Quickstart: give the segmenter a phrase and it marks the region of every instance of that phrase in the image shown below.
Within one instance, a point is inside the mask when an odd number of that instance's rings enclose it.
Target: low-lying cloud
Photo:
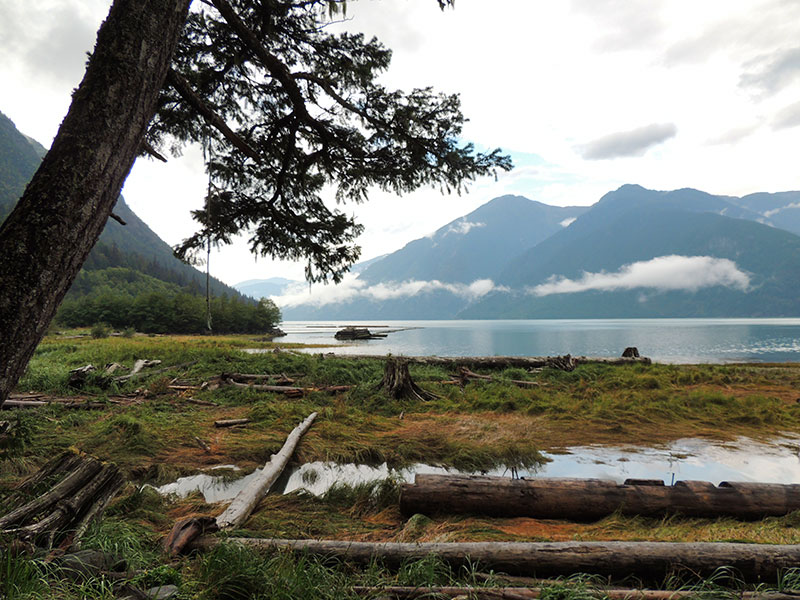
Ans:
[[[582,157],[588,160],[600,160],[643,155],[650,148],[664,142],[677,134],[677,126],[673,123],[654,123],[636,129],[609,134],[589,142],[578,149]]]
[[[469,284],[457,283],[445,283],[437,280],[393,282],[370,285],[364,281],[354,278],[350,278],[337,285],[319,286],[310,289],[304,284],[290,287],[283,295],[271,297],[279,307],[288,308],[304,305],[318,307],[330,304],[349,302],[359,299],[378,301],[384,301],[415,296],[421,294],[445,291],[468,300],[474,300],[494,291],[508,291],[504,287],[498,286],[490,279],[476,280]]]
[[[764,217],[769,218],[782,211],[791,209],[795,209],[800,208],[800,202],[795,203],[791,203],[785,206],[769,210],[762,213]]]
[[[476,222],[472,222],[465,220],[460,220],[450,225],[443,235],[446,235],[451,233],[463,235],[467,233],[474,228],[486,227],[486,223]]]
[[[592,290],[608,291],[647,288],[663,291],[673,291],[680,290],[693,292],[705,287],[723,286],[746,291],[750,285],[749,276],[738,268],[734,261],[706,256],[688,256],[669,255],[625,265],[616,272],[585,273],[578,279],[571,279],[553,276],[544,283],[528,289],[529,293],[538,296],[567,293],[574,293]]]

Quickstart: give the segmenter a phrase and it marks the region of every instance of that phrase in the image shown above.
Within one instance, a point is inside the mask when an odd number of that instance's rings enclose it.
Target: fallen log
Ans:
[[[459,367],[459,381],[462,385],[471,379],[476,379],[494,382],[510,383],[519,387],[528,388],[538,387],[542,385],[540,382],[520,380],[506,380],[486,375],[481,375],[473,372],[466,367]]]
[[[224,383],[237,387],[275,393],[281,393],[291,397],[298,397],[308,393],[316,392],[337,393],[348,391],[355,386],[349,385],[328,386],[320,387],[294,387],[286,385],[250,384],[229,380]]]
[[[718,486],[702,481],[679,481],[667,487],[661,480],[628,480],[622,485],[610,480],[553,478],[522,479],[482,476],[416,474],[415,484],[406,484],[401,487],[400,508],[405,515],[420,513],[474,514],[496,516],[593,521],[618,511],[625,515],[657,516],[674,513],[695,517],[712,517],[727,516],[745,520],[755,520],[770,516],[781,516],[800,509],[800,484],[787,485],[746,482],[723,482]]]
[[[410,363],[444,367],[454,369],[461,366],[472,368],[498,369],[513,368],[541,368],[554,366],[561,357],[492,356],[454,357],[424,356],[403,356],[402,359]],[[572,356],[571,359],[575,365],[592,364],[622,365],[639,364],[651,365],[651,359],[647,357],[598,357]],[[320,355],[326,359],[389,360],[398,358],[397,356],[387,355],[339,354],[330,353]]]
[[[222,373],[221,378],[223,380],[231,380],[243,383],[270,380],[275,380],[275,385],[281,385],[294,383],[294,379],[282,373],[280,374],[258,374],[236,373]]]
[[[251,422],[250,418],[244,418],[240,419],[230,419],[216,420],[213,425],[218,428],[231,427],[239,425],[243,425]]]
[[[554,586],[532,587],[484,587],[438,586],[434,587],[412,586],[354,586],[350,588],[354,593],[371,598],[393,598],[402,599],[425,598],[468,598],[472,600],[526,600],[547,597],[566,597],[558,594],[562,589],[566,590],[570,589],[570,585],[562,583],[554,590]],[[579,591],[580,598],[596,598],[606,600],[676,600],[701,596],[708,597],[709,591],[702,592],[686,590],[618,589],[580,586]],[[746,591],[735,593],[738,600],[798,600],[800,591],[776,592]]]
[[[731,567],[745,582],[776,581],[780,572],[800,565],[800,545],[775,545],[724,543],[628,542],[499,542],[445,543],[356,542],[346,541],[237,538],[220,538],[205,536],[195,540],[193,547],[204,550],[221,543],[236,543],[256,549],[269,550],[291,550],[367,563],[377,558],[388,566],[396,567],[408,560],[419,559],[433,555],[453,565],[474,564],[511,574],[543,576],[589,573],[622,578],[630,576],[656,580],[675,573],[686,573],[702,577],[709,576],[721,567]]]
[[[301,438],[315,420],[317,413],[313,412],[290,433],[280,451],[271,457],[269,462],[262,469],[259,475],[245,488],[240,491],[225,511],[217,517],[216,522],[220,529],[236,527],[244,523],[259,502],[268,492],[270,487],[283,471]]]
[[[57,405],[69,409],[98,409],[107,408],[108,404],[101,402],[81,402],[75,401],[43,400],[6,400],[0,409],[29,408],[38,408],[50,405]]]

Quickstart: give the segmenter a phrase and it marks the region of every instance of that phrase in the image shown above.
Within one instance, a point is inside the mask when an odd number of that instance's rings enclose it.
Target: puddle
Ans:
[[[535,471],[518,470],[518,475],[525,478],[548,477],[569,477],[609,479],[622,483],[626,478],[661,479],[668,485],[680,480],[704,480],[717,485],[722,481],[755,481],[786,484],[800,483],[800,436],[782,438],[766,442],[758,442],[745,438],[723,444],[690,438],[678,440],[668,445],[652,448],[633,446],[588,446],[572,447],[561,453],[545,454],[551,461]],[[398,480],[412,482],[416,473],[457,474],[464,472],[418,463],[397,471],[384,464],[377,466],[323,462],[312,462],[288,469],[274,486],[274,492],[289,493],[301,489],[320,496],[335,483],[355,485],[393,477]],[[180,478],[175,482],[156,488],[161,493],[185,496],[194,491],[200,491],[207,502],[229,501],[256,476],[257,471],[236,480],[206,473]],[[484,474],[510,477],[509,468],[499,467]],[[226,465],[216,468],[232,468]]]

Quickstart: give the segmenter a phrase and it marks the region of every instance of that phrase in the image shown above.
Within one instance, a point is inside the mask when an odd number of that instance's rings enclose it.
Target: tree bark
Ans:
[[[483,476],[461,476],[417,474],[414,483],[403,485],[400,498],[400,509],[405,514],[424,513],[466,514],[593,521],[618,511],[626,515],[658,516],[673,513],[696,517],[713,517],[727,516],[745,520],[755,520],[770,516],[781,516],[800,509],[800,484],[772,484],[749,482],[723,482],[718,486],[702,481],[679,481],[672,485],[632,480],[621,485],[611,480],[555,478],[539,478],[530,480]]]
[[[16,384],[63,298],[102,231],[143,142],[146,129],[153,116],[191,0],[116,0],[98,34],[97,41],[83,80],[74,94],[71,106],[50,149],[19,202],[0,228],[0,340],[0,406]]]
[[[208,549],[220,543],[238,543],[252,548],[270,550],[290,550],[368,563],[377,558],[388,566],[397,566],[408,560],[420,559],[432,555],[454,565],[474,564],[511,574],[542,576],[590,573],[622,578],[632,576],[660,581],[667,575],[679,572],[706,577],[722,566],[732,567],[744,581],[775,581],[780,572],[800,565],[800,546],[727,543],[626,542],[500,542],[430,543],[362,542],[319,540],[302,540],[202,537],[194,541],[195,548]]]

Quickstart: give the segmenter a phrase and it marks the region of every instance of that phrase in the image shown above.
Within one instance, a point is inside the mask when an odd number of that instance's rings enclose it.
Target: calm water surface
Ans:
[[[442,356],[503,355],[532,356],[557,355],[618,356],[627,346],[637,346],[641,354],[660,362],[689,363],[755,361],[762,362],[785,362],[800,361],[800,318],[779,319],[660,319],[421,321],[306,322],[290,321],[281,325],[288,335],[278,341],[331,345],[328,349],[312,351],[334,351],[338,353],[363,354],[437,355]],[[390,332],[386,338],[357,342],[338,342],[333,336],[337,329],[346,325],[370,326],[374,332]]]
[[[551,461],[534,470],[519,470],[520,477],[572,477],[609,479],[621,483],[628,478],[662,479],[667,485],[680,480],[704,480],[717,485],[722,481],[755,481],[786,484],[800,484],[800,439],[793,435],[764,442],[741,438],[727,444],[689,438],[656,447],[624,446],[582,446],[569,448],[564,454],[544,454]],[[303,488],[315,495],[324,494],[334,483],[354,485],[389,478],[412,482],[416,473],[459,473],[455,470],[424,464],[417,464],[405,469],[395,470],[386,465],[340,464],[325,462],[312,462],[288,469],[274,487],[274,492],[289,493]],[[184,495],[199,490],[207,502],[230,501],[258,472],[236,479],[216,476],[213,470],[184,478],[158,488],[160,493]],[[487,472],[495,476],[510,476],[509,470],[502,467]]]

